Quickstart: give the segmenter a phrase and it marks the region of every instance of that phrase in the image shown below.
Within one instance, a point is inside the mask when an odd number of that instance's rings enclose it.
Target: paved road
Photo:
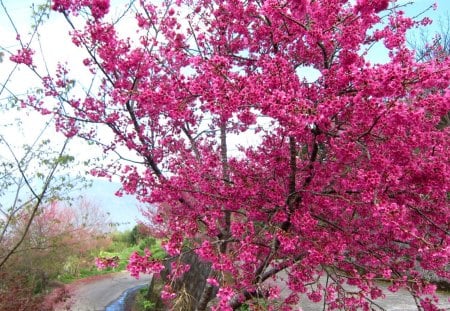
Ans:
[[[102,311],[113,301],[120,297],[123,292],[129,288],[149,283],[150,275],[141,275],[141,279],[137,280],[129,275],[129,272],[125,271],[106,275],[100,278],[89,281],[82,281],[73,285],[70,298],[64,303],[55,307],[55,311],[71,310],[72,311]]]
[[[151,277],[147,275],[138,280],[130,276],[128,272],[118,272],[120,273],[110,274],[87,282],[83,280],[74,286],[71,292],[71,298],[61,305],[56,306],[55,311],[71,310],[76,311],[102,311],[113,301],[120,297],[123,292],[128,289],[140,285],[147,284]],[[388,311],[418,311],[413,299],[407,291],[400,290],[396,293],[391,293],[384,287],[385,299],[376,301],[381,307]],[[311,311],[316,311],[323,310],[323,303],[313,303],[304,296],[299,306],[298,310]],[[450,310],[450,293],[439,293],[441,303],[439,306],[444,310]],[[284,287],[280,295],[288,296],[288,289]],[[383,310],[375,307],[373,310]],[[276,282],[279,284],[283,282]]]
[[[374,301],[383,309],[376,306],[372,306],[373,310],[382,310],[384,309],[388,311],[416,311],[418,310],[413,299],[409,293],[404,290],[400,290],[396,293],[389,292],[387,289],[384,292],[386,297],[383,299],[378,299]],[[300,304],[301,310],[308,311],[319,311],[323,310],[323,303],[313,303],[305,297],[305,300]],[[439,307],[444,310],[450,310],[450,303],[448,300],[450,297],[448,293],[439,293],[440,301]]]
[[[393,311],[417,311],[418,309],[413,298],[408,291],[402,289],[397,291],[396,293],[391,292],[387,289],[387,285],[381,283],[379,285],[385,295],[385,299],[378,299],[374,301],[379,306],[372,305],[372,310],[376,311],[380,310]],[[306,296],[301,297],[301,302],[298,307],[298,310],[309,311],[323,311],[323,301],[318,303],[314,303],[309,300]],[[441,310],[450,310],[450,293],[446,292],[438,292],[439,302],[440,300],[439,306]],[[287,297],[289,295],[289,291],[286,287],[281,290],[281,296]],[[282,284],[284,282],[278,282],[278,284]]]

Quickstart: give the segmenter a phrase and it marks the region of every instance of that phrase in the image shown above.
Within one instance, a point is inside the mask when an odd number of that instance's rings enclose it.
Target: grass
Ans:
[[[130,246],[123,248],[116,246],[108,248],[108,251],[99,251],[97,255],[92,257],[110,257],[119,256],[119,263],[118,267],[114,268],[107,268],[103,270],[98,269],[94,264],[92,259],[92,266],[84,268],[79,269],[78,273],[65,273],[59,276],[58,275],[58,280],[62,282],[67,284],[77,280],[93,276],[102,275],[121,271],[125,270],[130,256],[134,251],[138,251],[140,250],[138,246]]]
[[[77,280],[93,276],[109,274],[110,273],[116,272],[119,270],[114,270],[110,268],[108,269],[103,270],[99,270],[95,267],[90,268],[80,269],[80,270],[77,274],[73,274],[67,273],[59,275],[57,278],[61,283],[67,284],[71,283]]]
[[[149,300],[148,301],[146,297],[147,295],[147,288],[143,288],[141,289],[140,289],[136,296],[135,300],[135,304],[134,307],[139,311],[151,311],[155,309],[155,303]]]
[[[150,237],[145,238],[136,243],[131,242],[127,236],[128,232],[117,234],[113,239],[113,243],[104,250],[98,250],[91,255],[92,259],[92,266],[77,269],[77,272],[70,272],[62,274],[57,277],[58,281],[67,284],[77,280],[93,276],[102,275],[125,270],[128,264],[128,260],[132,253],[136,251],[142,255],[145,248],[149,249],[154,259],[162,259],[167,255],[161,247],[161,241],[155,239]],[[100,271],[94,264],[93,258],[98,257],[115,257],[115,256],[119,257],[119,265],[115,268],[108,268]]]
[[[167,310],[162,301],[160,297],[160,293],[164,286],[163,282],[159,279],[160,280],[156,280],[152,283],[153,285],[153,289],[151,293],[148,292],[148,287],[140,289],[135,298],[135,302],[132,310],[139,311],[156,311]]]

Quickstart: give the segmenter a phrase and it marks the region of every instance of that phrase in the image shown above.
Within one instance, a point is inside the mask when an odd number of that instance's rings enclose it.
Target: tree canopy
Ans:
[[[448,280],[450,214],[449,209],[449,128],[436,126],[450,108],[450,61],[448,56],[418,61],[406,43],[406,31],[431,23],[428,18],[410,18],[404,11],[403,2],[383,0],[334,1],[228,0],[131,1],[115,20],[108,0],[54,0],[51,5],[53,10],[62,14],[72,28],[70,35],[74,45],[87,52],[83,65],[90,70],[92,86],[82,94],[73,88],[77,69],[61,63],[55,72],[41,76],[44,92],[27,98],[22,104],[56,116],[57,129],[70,137],[76,135],[92,142],[101,142],[105,152],[120,152],[125,148],[138,156],[139,161],[124,161],[91,170],[95,176],[120,176],[123,186],[122,192],[136,195],[141,201],[159,207],[146,213],[150,221],[168,239],[164,246],[170,257],[192,251],[212,266],[204,292],[197,305],[199,311],[211,302],[216,310],[232,310],[258,299],[282,302],[284,311],[295,305],[304,293],[312,301],[324,301],[328,309],[369,310],[383,294],[376,281],[383,280],[390,282],[389,290],[408,289],[417,300],[418,308],[435,311],[433,296],[435,288],[423,275],[426,270]],[[147,256],[134,255],[130,269],[136,274],[158,272],[164,267]],[[9,58],[38,72],[31,47],[24,46]],[[386,62],[377,63],[368,57],[371,50],[381,46],[388,55]],[[175,261],[171,277],[176,278],[189,268]],[[176,297],[168,283],[161,294],[168,299]],[[98,126],[108,127],[113,137],[106,141]],[[288,286],[289,296],[280,295],[280,286]],[[284,273],[284,283],[271,282]],[[211,301],[215,289],[218,299]],[[308,78],[313,71],[318,79]]]

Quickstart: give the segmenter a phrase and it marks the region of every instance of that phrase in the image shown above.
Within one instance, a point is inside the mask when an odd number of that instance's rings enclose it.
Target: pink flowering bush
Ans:
[[[449,127],[436,127],[450,109],[450,61],[448,56],[417,63],[414,52],[406,46],[406,32],[430,22],[410,18],[396,0],[318,1],[217,1],[213,0],[177,1],[135,1],[131,18],[135,18],[135,33],[129,37],[110,18],[108,1],[53,0],[53,9],[78,22],[71,33],[75,46],[88,50],[90,58],[82,62],[97,79],[98,89],[85,95],[67,93],[65,86],[71,73],[70,66],[59,66],[54,76],[42,78],[46,94],[58,100],[28,100],[26,104],[38,110],[55,114],[58,130],[101,144],[106,152],[120,154],[125,148],[141,159],[93,168],[94,176],[120,176],[123,187],[118,194],[134,194],[142,203],[153,206],[143,212],[151,225],[165,240],[164,248],[171,258],[192,251],[213,267],[199,303],[212,300],[216,288],[216,310],[236,309],[255,298],[280,300],[287,311],[305,297],[313,301],[324,299],[329,310],[367,308],[384,295],[375,281],[382,279],[389,282],[389,291],[405,288],[417,299],[425,310],[434,310],[433,292],[422,272],[429,271],[448,281],[449,243]],[[134,274],[160,272],[164,267],[147,253],[132,255],[128,269]],[[368,55],[374,43],[386,52],[386,62],[376,64]],[[113,138],[104,142],[100,125],[111,131]],[[163,296],[174,299],[169,277]],[[171,277],[177,278],[189,268],[180,266]],[[320,284],[323,278],[330,280],[326,287]],[[280,287],[287,288],[288,294],[280,294]],[[19,58],[18,63],[30,65]]]
[[[95,264],[99,270],[103,270],[109,268],[117,268],[119,264],[119,260],[120,260],[118,256],[113,256],[115,257],[99,257],[95,258]]]

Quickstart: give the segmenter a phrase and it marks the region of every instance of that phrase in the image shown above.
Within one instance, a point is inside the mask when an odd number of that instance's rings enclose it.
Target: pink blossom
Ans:
[[[24,48],[20,50],[18,50],[16,54],[10,56],[10,60],[18,64],[24,64],[28,66],[32,66],[33,65],[33,61],[32,57],[34,53],[34,51],[27,47]]]
[[[92,0],[90,7],[93,17],[97,19],[101,18],[108,13],[110,5],[110,0]]]
[[[113,257],[97,257],[95,260],[95,264],[99,270],[103,270],[107,268],[114,268],[118,267],[119,261],[120,260],[119,257],[115,256]]]
[[[161,298],[164,300],[171,300],[175,298],[176,297],[176,293],[174,293],[172,289],[169,285],[165,285],[162,291],[161,292]]]
[[[206,281],[207,283],[218,287],[219,285],[219,281],[218,283],[217,279],[213,278],[207,278]]]
[[[154,273],[158,274],[164,269],[164,265],[160,262],[152,259],[150,251],[146,249],[143,256],[139,255],[137,252],[133,252],[130,257],[128,262],[127,269],[131,275],[138,279],[140,273],[149,274]]]
[[[217,295],[217,296],[219,299],[219,304],[220,310],[232,310],[232,309],[228,304],[228,303],[232,297],[233,297],[234,293],[232,289],[228,287],[221,287],[218,292]]]
[[[314,302],[319,302],[321,301],[323,296],[322,295],[320,291],[314,291],[307,294],[307,295],[310,300]]]
[[[282,277],[289,292],[283,303],[284,310],[296,305],[303,293],[315,302],[324,299],[328,309],[368,309],[367,299],[380,299],[384,293],[373,283],[376,278],[385,278],[394,292],[407,287],[421,299],[423,307],[433,311],[435,301],[429,297],[433,292],[421,271],[425,270],[447,278],[450,255],[448,194],[450,181],[448,127],[437,126],[450,109],[450,60],[437,43],[427,59],[419,62],[407,43],[407,34],[412,28],[431,23],[427,18],[416,22],[409,13],[394,8],[401,2],[391,0],[323,1],[234,1],[205,0],[199,1],[135,1],[132,33],[124,33],[119,24],[107,20],[110,2],[102,0],[54,0],[51,7],[73,21],[72,44],[88,51],[80,66],[88,66],[87,76],[74,77],[67,66],[59,65],[55,74],[45,74],[42,80],[43,92],[23,100],[21,104],[55,116],[55,127],[69,137],[76,136],[102,145],[105,156],[114,155],[117,161],[97,163],[91,169],[95,176],[118,177],[123,186],[118,195],[132,194],[140,201],[149,232],[163,239],[162,247],[176,263],[167,279],[167,286],[184,274],[190,268],[177,259],[185,252],[193,252],[220,277],[206,277],[201,281],[219,287],[213,309],[226,310],[252,299],[253,291],[267,299],[281,295],[276,288],[266,288],[272,280]],[[137,278],[140,273],[158,273],[165,267],[147,251],[131,255],[128,271]],[[369,47],[379,42],[388,49],[388,58],[376,65],[368,57]],[[32,66],[31,51],[25,49],[10,58],[18,64]],[[71,87],[75,78],[83,80],[78,85],[93,85],[87,95]],[[325,288],[312,286],[328,274],[329,282]],[[173,288],[166,286],[162,294],[167,300],[174,297]]]

